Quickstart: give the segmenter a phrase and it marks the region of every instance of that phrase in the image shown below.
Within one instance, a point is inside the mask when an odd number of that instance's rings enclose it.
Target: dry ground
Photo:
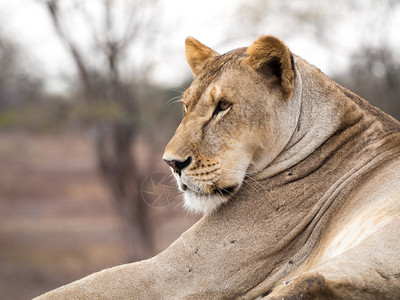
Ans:
[[[115,211],[108,191],[97,173],[89,134],[63,133],[41,135],[22,133],[4,133],[0,134],[0,299],[27,299],[101,269],[127,262],[129,254],[122,223]],[[177,200],[165,207],[152,208],[152,212],[157,252],[165,248],[196,221],[193,217],[185,215]]]

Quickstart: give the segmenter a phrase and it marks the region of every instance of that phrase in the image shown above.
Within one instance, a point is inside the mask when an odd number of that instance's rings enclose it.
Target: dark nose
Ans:
[[[173,170],[179,174],[180,175],[182,170],[190,164],[192,160],[192,158],[190,155],[185,161],[171,160],[164,160],[169,166],[173,168]]]

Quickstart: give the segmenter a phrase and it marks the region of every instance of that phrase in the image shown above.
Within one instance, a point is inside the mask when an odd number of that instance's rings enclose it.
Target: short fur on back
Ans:
[[[188,63],[196,77],[182,99],[185,115],[174,136],[167,146],[164,155],[185,197],[186,207],[207,214],[164,251],[151,259],[104,270],[43,295],[37,299],[323,299],[400,299],[400,123],[329,79],[318,69],[290,52],[287,46],[277,38],[264,35],[248,48],[237,49],[221,55],[191,38],[186,41]]]

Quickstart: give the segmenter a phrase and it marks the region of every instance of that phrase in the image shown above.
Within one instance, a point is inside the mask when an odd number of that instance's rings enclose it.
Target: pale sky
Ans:
[[[247,46],[261,34],[276,34],[288,44],[292,51],[318,67],[329,75],[342,71],[348,65],[350,53],[358,47],[362,39],[372,43],[379,43],[379,37],[375,31],[377,27],[388,26],[387,38],[399,46],[399,40],[396,33],[396,28],[400,28],[400,17],[382,21],[378,24],[368,24],[375,11],[363,12],[356,5],[353,11],[337,11],[335,16],[340,15],[341,19],[330,21],[335,25],[328,28],[329,40],[333,45],[325,45],[308,32],[302,31],[304,26],[294,33],[296,26],[290,28],[291,34],[285,34],[285,22],[275,22],[276,26],[268,25],[255,29],[247,36],[243,36],[243,31],[238,17],[239,5],[249,2],[238,0],[224,0],[220,1],[210,0],[193,1],[181,0],[161,0],[162,39],[160,44],[153,55],[158,62],[153,71],[153,77],[157,82],[167,85],[173,85],[190,76],[190,71],[186,64],[184,56],[184,40],[188,35],[192,36],[221,53],[237,47]],[[0,0],[0,27],[3,34],[17,41],[22,47],[27,56],[27,65],[42,71],[42,75],[48,79],[48,89],[56,91],[62,87],[58,75],[63,74],[71,74],[75,71],[74,66],[68,54],[54,33],[52,25],[45,9],[39,0]],[[279,20],[285,16],[274,16]],[[77,36],[81,35],[77,29]]]

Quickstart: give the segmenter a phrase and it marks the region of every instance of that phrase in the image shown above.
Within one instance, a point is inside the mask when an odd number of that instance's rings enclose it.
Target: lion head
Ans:
[[[166,148],[163,159],[169,164],[178,184],[179,189],[184,192],[185,207],[192,211],[205,213],[213,210],[233,196],[239,189],[244,181],[258,173],[269,165],[286,146],[295,129],[299,111],[299,106],[293,96],[295,88],[295,69],[292,55],[287,46],[277,38],[270,36],[262,36],[249,47],[237,49],[221,55],[191,37],[186,39],[186,58],[195,78],[191,85],[186,91],[181,101],[183,105],[184,117]]]

